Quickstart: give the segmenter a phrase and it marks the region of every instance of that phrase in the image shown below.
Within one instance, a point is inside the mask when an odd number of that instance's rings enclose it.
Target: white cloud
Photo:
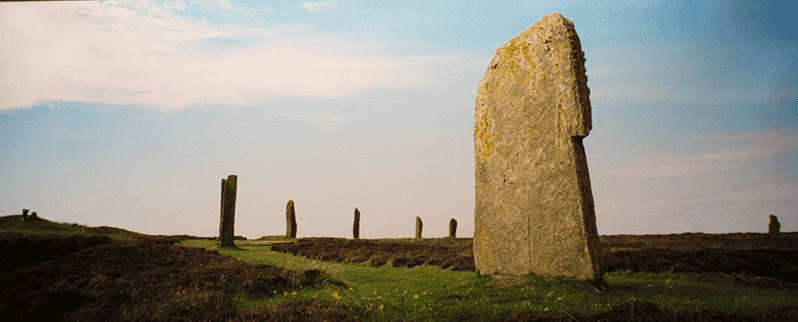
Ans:
[[[170,9],[172,9],[178,11],[184,11],[185,9],[185,2],[181,0],[182,1],[176,1],[168,3],[164,3],[163,6],[164,7]]]
[[[168,194],[177,194],[186,192],[189,190],[185,187],[177,187],[179,188],[175,188],[163,190],[163,193]]]
[[[90,2],[47,5],[6,5],[0,12],[0,29],[4,30],[4,51],[0,52],[0,76],[0,109],[22,108],[51,101],[71,101],[142,106],[170,109],[202,104],[244,105],[275,98],[282,94],[289,94],[333,98],[351,96],[370,88],[385,86],[422,87],[439,84],[429,67],[442,60],[452,62],[449,57],[427,57],[409,56],[392,58],[372,53],[372,44],[365,42],[349,42],[302,34],[293,26],[262,29],[209,23],[189,17],[177,16],[174,11],[182,11],[156,3],[127,3]],[[219,41],[240,40],[250,41],[247,46],[218,46]],[[157,15],[152,15],[154,8],[162,9]]]
[[[309,11],[316,11],[324,9],[332,8],[336,5],[330,2],[326,1],[325,2],[309,3],[301,3],[302,7]]]
[[[324,128],[328,128],[340,125],[347,119],[344,117],[328,113],[314,113],[292,114],[277,113],[276,116],[281,117],[290,117],[295,120],[303,119],[314,125]]]
[[[649,233],[702,231],[706,232],[743,231],[766,221],[769,213],[782,213],[795,204],[798,185],[790,179],[789,159],[798,146],[798,135],[783,131],[732,133],[721,135],[706,135],[684,140],[680,145],[688,147],[688,151],[664,151],[635,158],[590,163],[590,170],[600,234],[614,234],[632,231],[639,233]],[[601,224],[623,222],[624,226]]]
[[[698,146],[698,151],[692,154],[674,151],[663,151],[654,155],[641,156],[633,159],[626,163],[622,162],[615,167],[600,167],[596,172],[599,177],[626,177],[653,178],[694,175],[704,173],[727,170],[747,166],[753,162],[767,158],[787,155],[798,146],[798,136],[785,131],[773,131],[760,133],[733,133],[722,135],[707,135],[697,139],[691,143],[684,143]]]

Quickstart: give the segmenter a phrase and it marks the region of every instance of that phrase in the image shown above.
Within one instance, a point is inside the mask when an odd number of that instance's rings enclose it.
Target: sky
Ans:
[[[211,1],[0,3],[0,215],[19,214],[24,207],[51,221],[97,226],[111,226],[149,234],[211,236],[219,234],[220,180],[232,174],[239,176],[234,233],[249,238],[285,234],[285,205],[290,198],[295,201],[299,237],[351,237],[354,208],[361,211],[361,238],[413,237],[416,215],[424,221],[424,237],[447,237],[450,217],[458,221],[458,237],[473,237],[474,207],[474,103],[480,82],[497,48],[548,14],[556,11],[573,22],[585,53],[593,128],[585,142],[599,235],[636,234],[767,232],[768,215],[778,216],[782,231],[798,231],[798,32],[793,23],[798,3],[791,1],[501,1],[346,1],[313,2],[289,1]]]

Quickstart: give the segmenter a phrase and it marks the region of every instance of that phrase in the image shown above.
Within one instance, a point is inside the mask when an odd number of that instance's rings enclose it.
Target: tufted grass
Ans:
[[[531,275],[516,278],[480,275],[471,271],[453,271],[425,265],[410,268],[385,266],[374,268],[367,263],[355,264],[319,261],[271,251],[271,246],[239,246],[235,248],[218,248],[218,242],[210,240],[183,240],[179,245],[210,249],[243,261],[273,265],[297,270],[320,269],[344,284],[305,288],[269,298],[245,295],[241,296],[238,306],[243,309],[254,309],[304,300],[326,300],[343,304],[348,316],[370,321],[488,321],[506,318],[525,311],[546,312],[567,316],[587,316],[607,311],[613,307],[638,301],[649,302],[671,310],[701,310],[708,309],[762,316],[770,312],[778,312],[793,317],[798,317],[794,303],[798,303],[798,294],[793,290],[753,288],[732,284],[726,279],[711,278],[706,275],[692,274],[615,272],[606,274],[604,283],[595,286],[583,281],[573,281],[562,278],[543,278]]]

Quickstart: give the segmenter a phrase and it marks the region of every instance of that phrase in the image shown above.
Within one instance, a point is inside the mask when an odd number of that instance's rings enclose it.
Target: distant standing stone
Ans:
[[[224,179],[221,179],[221,193],[220,218],[219,233],[220,239],[221,241],[223,223],[224,217],[224,213],[225,193],[225,189],[226,179],[222,178]]]
[[[454,238],[456,238],[457,225],[457,221],[453,218],[451,218],[449,224],[449,237]]]
[[[294,204],[294,200],[289,200],[286,206],[286,238],[296,238],[297,230],[296,216]]]
[[[354,211],[354,215],[353,232],[353,239],[359,239],[359,234],[360,218],[361,214],[357,208],[357,206]]]
[[[27,221],[28,219],[28,217],[29,209],[23,209],[22,211],[22,215],[21,217],[22,221]]]
[[[771,214],[769,218],[770,218],[770,222],[768,226],[770,235],[771,234],[779,234],[780,232],[780,228],[781,226],[776,215]]]
[[[225,188],[223,193],[224,197],[223,215],[222,224],[222,232],[220,237],[220,241],[221,246],[235,246],[234,241],[234,231],[235,211],[237,191],[237,175],[230,175],[225,182]]]
[[[417,239],[421,239],[422,237],[423,222],[419,216],[416,217],[416,221],[415,238]]]
[[[34,220],[38,219],[38,217],[37,212],[32,212],[28,220]]]
[[[483,274],[500,273],[514,275],[533,273],[543,276],[562,275],[579,279],[600,279],[603,275],[593,201],[586,157],[582,141],[591,129],[591,111],[583,53],[573,23],[557,13],[551,13],[498,48],[479,86],[475,104],[475,225],[473,242],[476,268]]]

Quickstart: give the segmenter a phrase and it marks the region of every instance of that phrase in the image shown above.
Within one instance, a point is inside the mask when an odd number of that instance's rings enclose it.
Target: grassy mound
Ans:
[[[180,236],[148,236],[110,227],[91,228],[82,226],[54,223],[42,219],[25,223],[17,218],[0,217],[0,264],[4,268],[0,276],[0,320],[9,321],[21,318],[30,320],[103,321],[129,320],[134,321],[167,320],[178,321],[281,320],[295,316],[324,316],[331,320],[348,320],[346,316],[337,312],[343,309],[339,304],[327,301],[310,301],[298,304],[289,303],[256,310],[241,310],[235,305],[243,297],[270,297],[304,287],[341,283],[330,280],[324,272],[317,270],[297,271],[269,265],[245,263],[214,251],[173,245],[184,238]]]

